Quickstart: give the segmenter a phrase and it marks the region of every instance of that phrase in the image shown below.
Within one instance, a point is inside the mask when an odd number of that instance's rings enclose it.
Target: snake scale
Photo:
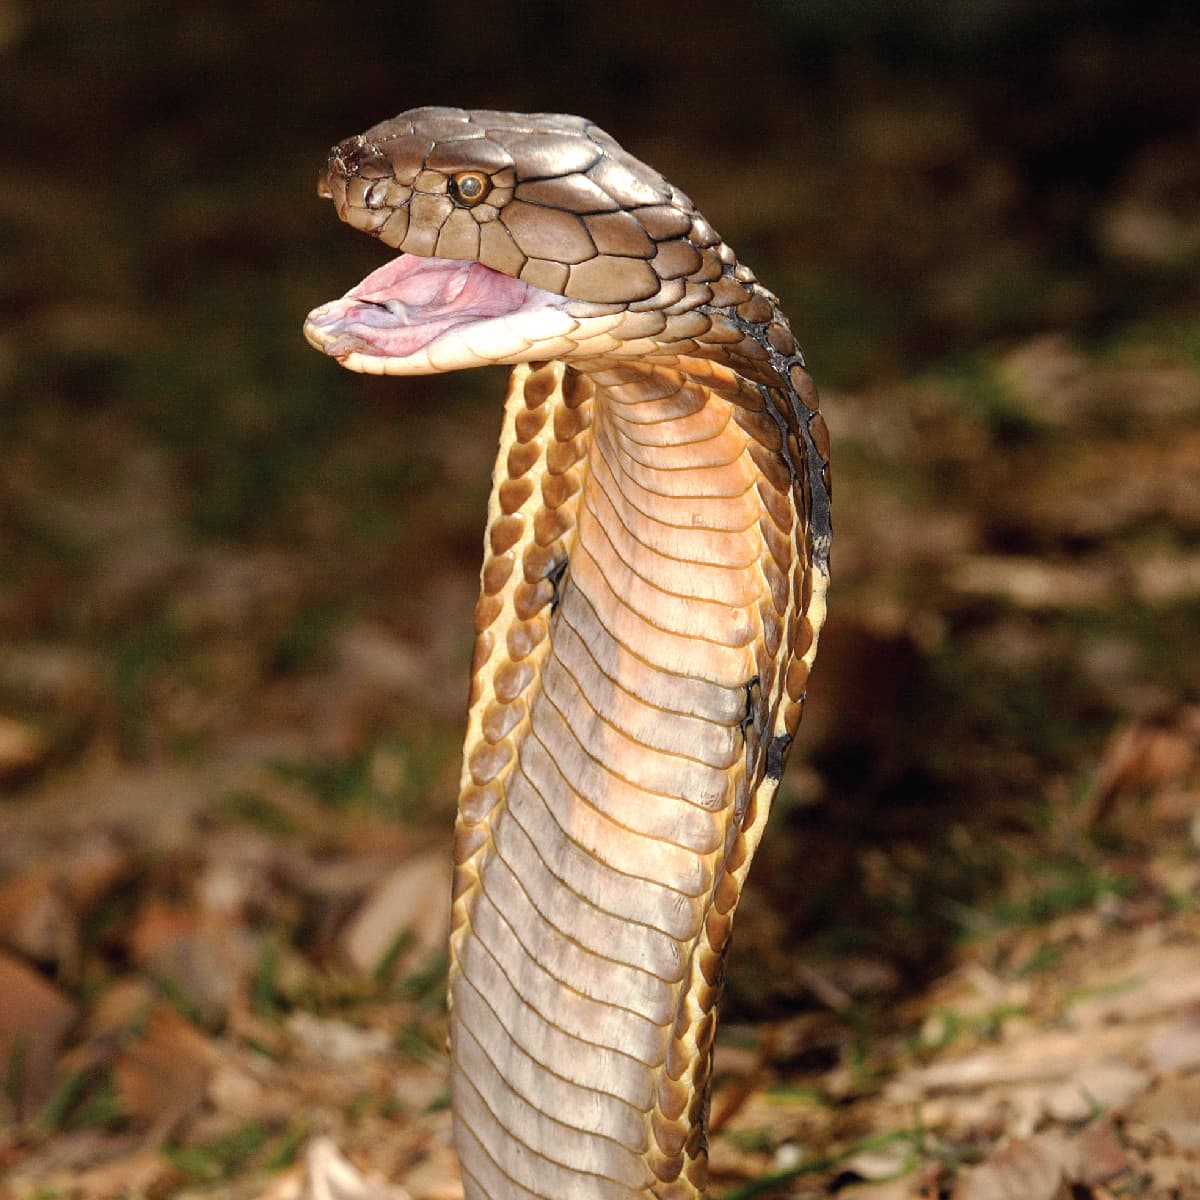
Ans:
[[[311,344],[355,371],[403,375],[512,364],[489,506],[454,854],[450,958],[451,1076],[455,1137],[467,1200],[682,1200],[707,1194],[706,1114],[717,1003],[735,908],[797,728],[825,607],[830,533],[828,436],[812,382],[780,306],[681,192],[582,117],[438,108],[413,109],[334,146],[319,187],[343,220],[401,252],[340,299],[312,311],[304,329]]]

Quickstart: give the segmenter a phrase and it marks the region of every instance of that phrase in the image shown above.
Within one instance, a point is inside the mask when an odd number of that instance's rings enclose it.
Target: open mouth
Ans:
[[[518,314],[538,314],[559,310],[564,298],[474,262],[401,254],[370,274],[341,298],[317,307],[308,316],[304,329],[308,341],[316,348],[350,366],[371,370],[366,364],[373,359],[397,368],[433,343],[471,328],[477,334],[470,339],[478,353],[491,342],[498,351],[508,339],[498,337],[499,329],[475,328],[495,323],[502,324]]]

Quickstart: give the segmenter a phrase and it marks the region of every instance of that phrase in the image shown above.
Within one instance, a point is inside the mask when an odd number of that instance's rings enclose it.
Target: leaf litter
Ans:
[[[837,591],[798,748],[739,915],[712,1105],[714,1195],[871,1200],[1186,1200],[1200,1195],[1200,559],[1200,317],[1183,284],[1195,256],[1194,147],[1169,134],[1152,140],[1086,209],[1099,269],[1054,280],[1011,147],[976,142],[966,92],[879,74],[890,104],[834,79],[834,147],[807,174],[755,166],[762,211],[742,218],[762,249],[793,221],[830,260],[780,257],[782,288],[804,294],[838,458]],[[244,235],[233,286],[217,227],[239,229],[262,196],[237,176],[188,192],[199,234],[97,230],[112,279],[66,278],[73,299],[29,295],[30,268],[0,278],[2,296],[39,354],[0,336],[0,376],[42,400],[0,411],[0,1196],[20,1199],[264,1195],[284,1200],[455,1200],[462,1195],[450,1139],[444,1017],[449,845],[478,549],[496,415],[485,385],[417,383],[403,401],[318,374],[282,316],[250,345],[235,313],[260,302],[240,255],[286,260],[279,233]],[[50,187],[31,202],[14,184],[0,198],[23,233],[13,253],[53,257],[75,199]],[[1110,298],[1114,280],[1132,294],[1149,273],[1171,304],[1141,314]],[[170,259],[172,329],[138,292]],[[300,313],[310,281],[272,272],[271,305]],[[1079,332],[1098,309],[1110,314],[1105,339]],[[34,67],[13,54],[17,83]]]

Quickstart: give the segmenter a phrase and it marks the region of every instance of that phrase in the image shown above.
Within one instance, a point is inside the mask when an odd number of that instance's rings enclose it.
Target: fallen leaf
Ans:
[[[237,967],[231,949],[231,941],[220,922],[204,922],[195,911],[173,907],[153,900],[143,906],[129,936],[131,955],[178,995],[190,1013],[207,1026],[218,1026],[224,1021],[236,997],[239,980]]]
[[[40,732],[28,724],[9,717],[0,716],[0,783],[11,783],[23,779],[39,767],[50,754],[51,744]]]
[[[982,1165],[965,1171],[953,1193],[953,1200],[1071,1200],[1063,1158],[1061,1143],[1044,1138],[1008,1142],[992,1153]]]
[[[333,1141],[325,1137],[319,1137],[310,1142],[305,1156],[304,1171],[295,1195],[296,1200],[411,1200],[410,1193],[398,1185],[391,1184],[375,1173],[363,1173],[342,1155]]]
[[[287,1029],[311,1055],[342,1065],[346,1065],[378,1058],[387,1053],[391,1040],[383,1030],[359,1028],[346,1021],[333,1018],[322,1018],[307,1012],[297,1011],[289,1016],[286,1022]]]
[[[1035,337],[1017,346],[1002,357],[996,365],[996,374],[1008,393],[1020,406],[1023,417],[1041,424],[1066,425],[1083,414],[1094,390],[1088,377],[1088,362],[1080,347],[1066,334],[1054,332]]]
[[[449,935],[451,868],[447,854],[437,851],[409,858],[375,886],[343,929],[339,941],[341,952],[350,965],[363,973],[376,970],[385,960],[403,934],[410,933],[413,940],[405,956],[419,961],[443,950]]]
[[[1116,578],[1107,564],[1070,563],[1059,564],[1026,557],[973,555],[964,559],[953,573],[951,584],[957,590],[967,594],[1001,598],[1021,608],[1034,610],[1091,607],[1108,603],[1114,598]]]
[[[268,1096],[261,1084],[247,1072],[228,1062],[217,1065],[208,1080],[206,1095],[213,1108],[223,1113],[229,1113],[242,1118],[259,1118],[268,1108]]]
[[[64,643],[17,646],[9,646],[0,650],[0,683],[6,688],[63,711],[83,709],[90,710],[99,706],[104,700],[105,674],[98,653]]]
[[[1160,1071],[1192,1071],[1200,1068],[1200,1015],[1192,1013],[1183,1015],[1154,1031],[1147,1039],[1145,1049],[1150,1062]]]
[[[175,1169],[155,1148],[144,1148],[122,1155],[114,1160],[71,1173],[67,1193],[82,1200],[107,1200],[111,1197],[136,1197],[169,1194],[164,1190],[174,1181]]]
[[[912,1149],[907,1141],[895,1141],[888,1145],[853,1155],[842,1164],[843,1168],[865,1180],[887,1180],[904,1170],[909,1161]]]
[[[360,621],[341,632],[335,640],[332,648],[337,668],[344,684],[351,687],[362,687],[402,696],[412,694],[424,684],[426,667],[422,654],[413,645],[399,639],[387,629],[364,621]]]
[[[66,969],[67,973],[73,973],[79,954],[79,930],[75,914],[62,889],[55,870],[44,866],[31,869],[8,880],[0,889],[0,941],[26,958],[47,965]]]
[[[134,1120],[150,1128],[151,1140],[164,1141],[179,1130],[195,1113],[203,1102],[210,1074],[214,1066],[214,1053],[207,1040],[169,1006],[161,1003],[150,1015],[142,1036],[124,1046],[113,1065],[114,1078],[123,1106]]]
[[[1094,1044],[1086,1047],[1078,1034],[1066,1031],[1053,1031],[1032,1036],[1016,1037],[1000,1048],[984,1050],[954,1061],[909,1071],[895,1080],[889,1089],[900,1099],[919,1099],[930,1093],[972,1091],[985,1087],[1073,1080],[1086,1060],[1085,1053],[1096,1054],[1099,1047]]]
[[[448,1139],[430,1138],[423,1148],[423,1160],[405,1173],[404,1178],[411,1195],[418,1200],[463,1200],[463,1191],[457,1157]]]
[[[0,951],[0,1064],[0,1075],[13,1084],[20,1117],[28,1116],[48,1100],[53,1090],[55,1063],[63,1040],[77,1018],[77,1008],[42,976],[17,958]]]
[[[1121,978],[1113,979],[1111,970],[1102,971],[1084,982],[1099,993],[1080,1000],[1071,1007],[1072,1018],[1081,1025],[1088,1025],[1088,1037],[1094,1039],[1100,1029],[1122,1023],[1137,1023],[1163,1016],[1175,1016],[1179,1011],[1200,1005],[1200,961],[1193,946],[1149,946],[1124,963]]]
[[[1200,1076],[1192,1075],[1162,1081],[1154,1090],[1139,1098],[1128,1110],[1129,1119],[1139,1120],[1167,1133],[1180,1149],[1200,1150]]]
[[[1118,1139],[1111,1119],[1105,1117],[1086,1127],[1072,1141],[1078,1156],[1078,1164],[1074,1172],[1074,1181],[1087,1185],[1103,1184],[1119,1175],[1129,1168],[1129,1158]]]
[[[1166,783],[1182,779],[1200,763],[1200,709],[1189,706],[1152,718],[1143,718],[1122,727],[1111,736],[1102,756],[1095,783],[1084,807],[1090,817],[1104,817],[1118,796],[1141,792]]]
[[[1097,1108],[1108,1110],[1122,1107],[1148,1088],[1152,1081],[1147,1073],[1124,1063],[1108,1061],[1083,1062],[1067,1082],[1047,1093],[1044,1103],[1045,1114],[1062,1121],[1071,1122],[1087,1119]]]
[[[874,1182],[853,1184],[838,1190],[837,1194],[838,1200],[915,1200],[927,1194],[921,1190],[921,1182],[915,1178],[907,1177],[902,1179],[893,1179],[878,1183]]]

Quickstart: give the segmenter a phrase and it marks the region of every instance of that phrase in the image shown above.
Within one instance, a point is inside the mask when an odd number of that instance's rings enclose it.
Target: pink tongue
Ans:
[[[476,263],[403,254],[380,267],[339,300],[324,305],[310,313],[309,322],[325,334],[324,350],[338,358],[356,352],[387,357],[406,357],[455,326],[513,312],[523,304],[530,293],[526,284]]]
[[[468,310],[479,316],[498,315],[520,305],[526,294],[526,286],[517,280],[476,263],[403,254],[390,261],[366,277],[347,297],[376,302],[399,301],[409,308],[426,309],[426,316],[438,315],[437,309]]]

